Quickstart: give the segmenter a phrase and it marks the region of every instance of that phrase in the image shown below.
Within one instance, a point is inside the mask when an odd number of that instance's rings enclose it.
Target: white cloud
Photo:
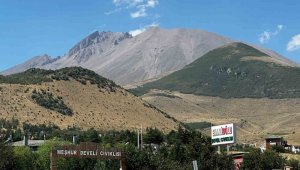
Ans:
[[[121,12],[122,9],[120,8],[116,8],[112,10],[104,13],[106,15],[110,15],[116,13]]]
[[[283,30],[284,26],[279,24],[278,26],[277,24],[277,28],[276,30],[272,32],[273,31],[265,31],[259,35],[259,42],[262,44],[266,43],[273,37],[277,35]]]
[[[146,28],[142,28],[138,29],[129,31],[129,35],[130,34],[134,37],[140,34],[145,31],[146,31]]]
[[[125,5],[129,7],[130,6],[135,6],[143,2],[145,0],[113,0],[113,2],[116,6]]]
[[[271,37],[271,32],[265,31],[263,33],[259,35],[259,40],[261,44],[263,44],[267,42]]]
[[[148,28],[153,27],[157,27],[160,25],[158,23],[152,22],[154,23],[145,26],[139,29],[129,31],[129,35],[130,34],[134,37],[142,33],[148,29]]]
[[[134,18],[142,17],[147,16],[146,9],[145,7],[139,7],[141,8],[137,11],[130,14],[131,17]]]
[[[158,6],[159,1],[158,3],[158,0],[148,0],[147,2],[147,6],[150,7],[154,8],[157,4]]]
[[[289,41],[287,45],[287,49],[286,50],[290,52],[293,51],[300,49],[300,34],[293,36],[291,40]]]
[[[147,9],[150,8],[155,8],[159,3],[159,1],[157,0],[112,0],[116,8],[116,9],[106,12],[105,11],[105,15],[108,15],[122,11],[124,9],[131,9],[135,8],[135,11],[130,13],[131,18],[135,18],[144,17],[148,15],[147,13]]]

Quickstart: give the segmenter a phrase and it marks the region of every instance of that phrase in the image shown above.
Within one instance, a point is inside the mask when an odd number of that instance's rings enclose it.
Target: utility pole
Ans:
[[[141,150],[143,147],[143,135],[142,124],[141,127]]]
[[[140,132],[138,128],[137,131],[137,146],[139,150],[139,143],[140,145],[139,136],[139,132]]]

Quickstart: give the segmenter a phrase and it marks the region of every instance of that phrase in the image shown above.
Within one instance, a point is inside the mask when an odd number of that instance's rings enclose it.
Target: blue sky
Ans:
[[[139,32],[151,25],[157,25],[163,28],[177,28],[202,29],[238,40],[260,45],[264,47],[272,49],[296,62],[300,63],[300,16],[299,12],[300,6],[300,1],[296,0],[186,0],[79,0],[0,0],[0,71],[17,64],[21,63],[34,56],[44,54],[48,54],[55,57],[60,56],[67,52],[72,46],[90,33],[96,30],[102,31]]]

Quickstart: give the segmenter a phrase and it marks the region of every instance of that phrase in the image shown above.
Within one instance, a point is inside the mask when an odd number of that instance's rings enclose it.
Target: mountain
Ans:
[[[22,72],[28,69],[33,68],[37,68],[42,67],[47,64],[51,64],[50,63],[55,61],[59,59],[60,58],[52,58],[46,54],[40,56],[36,56],[32,58],[24,63],[17,65],[2,72],[0,73],[3,75],[8,75],[10,74]]]
[[[177,128],[179,122],[133,95],[117,85],[112,81],[100,76],[92,71],[78,67],[71,67],[52,71],[54,70],[30,69],[24,72],[7,76],[0,76],[0,114],[1,118],[11,119],[14,118],[20,121],[20,123],[39,124],[54,124],[64,129],[70,127],[74,127],[84,129],[92,128],[106,130],[118,130],[127,129],[134,130],[142,125],[144,128],[151,127],[156,127],[164,131],[169,131]]]
[[[143,81],[163,76],[182,68],[207,52],[222,45],[232,42],[233,41],[228,38],[223,37],[216,34],[200,30],[176,29],[171,29],[169,30],[156,27],[151,27],[144,32],[134,37],[127,33],[99,32],[97,31],[85,38],[69,50],[67,54],[54,62],[42,66],[38,65],[37,68],[52,69],[56,69],[73,66],[79,66],[90,69],[108,78],[113,80],[118,84],[125,85]],[[7,70],[3,72],[6,74],[10,74],[25,70],[18,69],[20,70]],[[23,68],[31,67],[25,62]]]
[[[110,79],[123,86],[128,88],[147,83],[156,80],[181,69],[185,66],[191,63],[213,49],[223,46],[234,41],[234,40],[212,33],[203,30],[181,29],[164,29],[157,27],[150,27],[144,32],[134,37],[127,33],[117,32],[101,32],[97,31],[91,34],[82,40],[73,47],[62,57],[49,62],[42,62],[39,64],[32,64],[31,60],[11,69],[1,72],[6,75],[23,71],[29,68],[58,69],[66,67],[79,66],[92,70],[101,75]],[[266,49],[253,45],[251,46],[284,64],[292,66],[296,66],[296,64],[279,55],[271,50]],[[33,61],[37,60],[34,57]]]
[[[243,43],[235,42],[213,50],[203,56],[192,63],[186,66],[182,69],[156,81],[145,84],[137,89],[133,90],[136,94],[142,94],[146,93],[151,89],[156,89],[178,91],[184,93],[211,96],[217,96],[225,98],[247,98],[300,98],[300,67],[294,67],[283,61],[268,55],[251,46],[250,46]]]

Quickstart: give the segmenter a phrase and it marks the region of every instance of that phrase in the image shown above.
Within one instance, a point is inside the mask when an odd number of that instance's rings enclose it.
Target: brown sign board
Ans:
[[[88,143],[82,143],[79,145],[70,145],[60,146],[56,148],[55,147],[56,152],[55,154],[59,157],[68,157],[85,158],[89,158],[108,159],[115,159],[120,160],[125,158],[125,154],[123,150],[122,149],[114,148],[107,148],[99,146],[100,145],[96,143],[92,143],[86,142]]]
[[[56,170],[57,168],[56,162],[58,157],[73,158],[94,158],[103,160],[108,159],[120,160],[121,165],[122,169],[126,169],[124,166],[125,156],[126,158],[124,150],[117,148],[109,148],[101,147],[99,144],[95,143],[88,142],[84,142],[79,145],[64,145],[58,146],[52,150],[51,155],[51,169]]]

